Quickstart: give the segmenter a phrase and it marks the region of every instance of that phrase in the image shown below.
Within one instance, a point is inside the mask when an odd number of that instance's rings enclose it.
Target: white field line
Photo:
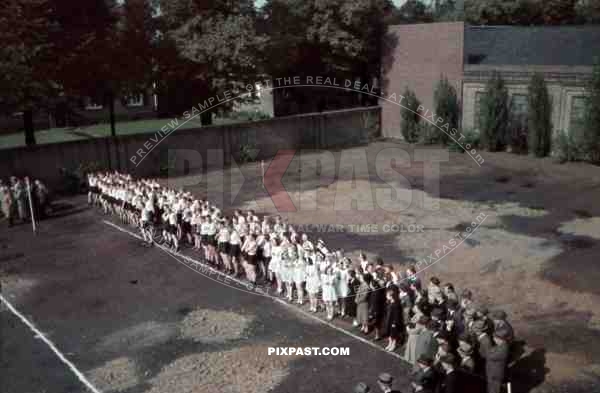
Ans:
[[[68,360],[46,336],[31,322],[24,316],[4,297],[0,293],[0,301],[15,315],[36,334],[34,337],[41,339],[55,354],[75,375],[83,385],[85,385],[92,393],[101,393],[101,391],[94,386],[77,368],[72,362]]]

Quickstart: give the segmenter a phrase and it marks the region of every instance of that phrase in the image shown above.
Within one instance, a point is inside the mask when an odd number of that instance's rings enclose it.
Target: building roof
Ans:
[[[600,25],[587,25],[583,26],[465,26],[464,43],[464,65],[543,65],[590,66],[594,64],[594,56],[600,61]]]

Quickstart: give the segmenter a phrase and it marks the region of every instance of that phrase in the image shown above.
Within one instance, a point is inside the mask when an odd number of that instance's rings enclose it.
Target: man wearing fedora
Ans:
[[[490,313],[490,318],[493,323],[494,329],[493,327],[494,332],[502,331],[506,333],[507,340],[509,344],[513,341],[514,337],[514,330],[511,324],[507,320],[507,314],[502,310],[495,310]]]
[[[506,369],[509,353],[508,336],[505,331],[500,330],[494,333],[494,340],[495,346],[488,348],[486,359],[486,365],[487,393],[500,393],[502,385],[504,381]]]
[[[366,383],[362,382],[359,382],[354,388],[353,393],[370,393],[371,391],[369,387]]]
[[[438,388],[437,393],[455,393],[462,392],[459,379],[459,373],[456,369],[456,363],[457,359],[453,354],[449,353],[440,359],[440,363],[443,369],[442,377]]]
[[[380,389],[383,393],[400,393],[400,391],[392,389],[393,377],[388,373],[383,373],[378,376],[378,385]]]
[[[434,393],[434,388],[431,388],[429,383],[427,379],[424,375],[420,374],[417,374],[411,384],[412,384],[412,392],[415,393]]]
[[[417,361],[417,365],[418,369],[415,375],[415,381],[413,381],[413,387],[415,390],[415,392],[421,391],[414,385],[419,385],[423,389],[426,391],[435,391],[437,384],[437,375],[435,370],[433,367],[433,358],[425,354],[424,354],[419,357]],[[416,384],[417,379],[420,383]]]
[[[478,345],[478,349],[479,355],[482,359],[486,359],[488,352],[492,346],[492,342],[488,333],[487,328],[487,324],[482,320],[475,320],[472,325],[471,330],[477,341]]]

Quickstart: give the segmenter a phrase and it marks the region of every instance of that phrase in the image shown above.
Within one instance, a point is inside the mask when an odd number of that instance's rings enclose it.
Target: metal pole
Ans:
[[[34,212],[32,199],[31,192],[31,187],[30,182],[28,177],[26,177],[25,180],[27,188],[27,193],[29,201],[32,224],[34,235],[36,232],[36,225]]]

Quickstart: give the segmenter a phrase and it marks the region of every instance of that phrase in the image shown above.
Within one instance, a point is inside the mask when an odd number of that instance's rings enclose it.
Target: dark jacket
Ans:
[[[489,380],[493,380],[503,382],[509,354],[509,349],[508,344],[504,343],[503,344],[491,347],[488,351],[485,364],[486,370],[486,378]]]
[[[455,370],[448,374],[444,374],[438,387],[437,393],[462,393],[463,391],[460,386],[460,375],[459,371]]]
[[[404,332],[403,315],[401,303],[398,301],[391,303],[387,302],[386,308],[384,324],[384,331],[383,335],[393,337],[391,338],[397,339],[401,337]]]
[[[385,312],[385,289],[381,288],[377,283],[373,283],[371,289],[372,293],[369,299],[369,319],[372,323],[379,324],[382,322]]]

